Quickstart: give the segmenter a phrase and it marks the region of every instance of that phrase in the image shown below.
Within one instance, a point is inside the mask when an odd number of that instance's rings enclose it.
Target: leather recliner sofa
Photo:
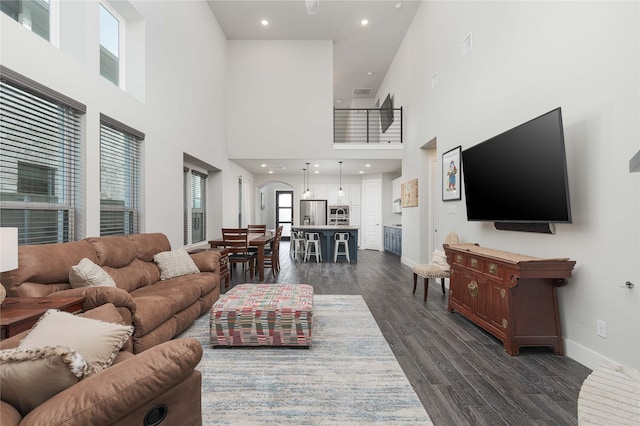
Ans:
[[[133,343],[133,353],[139,353],[171,339],[183,331],[200,316],[209,310],[220,295],[219,262],[219,253],[211,250],[190,255],[200,272],[160,281],[160,270],[154,261],[155,254],[172,250],[166,235],[159,233],[148,233],[125,236],[93,237],[78,241],[65,243],[21,246],[18,252],[18,269],[0,274],[0,281],[6,287],[8,297],[62,297],[85,296],[84,311],[112,302],[125,321],[134,326]],[[71,288],[69,281],[69,272],[72,266],[77,265],[83,258],[87,258],[103,268],[115,281],[117,287],[91,287]]]

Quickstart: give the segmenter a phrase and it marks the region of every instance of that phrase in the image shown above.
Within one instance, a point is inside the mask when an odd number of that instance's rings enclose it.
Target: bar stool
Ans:
[[[320,233],[309,232],[304,234],[305,240],[305,258],[304,256],[305,261],[308,261],[311,255],[315,255],[316,261],[317,263],[322,261],[322,256],[320,244]],[[313,251],[311,250],[313,246]]]
[[[291,231],[290,246],[290,257],[295,260],[304,260],[305,252],[305,240],[303,231]]]
[[[338,255],[345,255],[347,260],[350,264],[349,246],[348,245],[349,237],[349,233],[340,233],[336,232],[334,235],[334,262],[337,262]],[[341,245],[345,250],[340,250]]]

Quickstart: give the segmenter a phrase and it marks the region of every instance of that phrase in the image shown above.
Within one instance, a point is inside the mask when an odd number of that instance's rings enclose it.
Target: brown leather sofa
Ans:
[[[202,356],[202,347],[196,339],[176,339],[157,345],[142,353],[135,355],[131,352],[132,346],[129,342],[121,350],[110,367],[82,380],[52,397],[36,407],[23,418],[17,409],[5,401],[0,401],[0,424],[4,426],[77,425],[98,425],[139,426],[156,424],[198,426],[202,424],[201,400],[201,373],[195,369]],[[117,319],[105,309],[94,309],[79,315],[94,319],[130,325],[116,313]],[[0,349],[14,349],[30,330],[0,342]]]
[[[201,273],[180,276],[166,280],[160,280],[160,270],[153,260],[156,253],[172,250],[166,236],[160,232],[127,236],[95,237],[68,243],[23,246],[19,247],[18,269],[0,274],[0,281],[6,287],[8,297],[62,297],[85,296],[84,309],[86,311],[106,303],[113,303],[126,322],[134,325],[133,350],[136,354],[169,340],[187,328],[198,317],[208,311],[220,295],[219,276],[219,253],[211,250],[190,255]],[[69,281],[69,270],[83,258],[87,258],[102,267],[114,280],[117,287],[93,287],[71,288]]]

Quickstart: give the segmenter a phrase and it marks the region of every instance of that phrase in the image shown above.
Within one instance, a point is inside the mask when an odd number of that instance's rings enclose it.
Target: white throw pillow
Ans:
[[[1,399],[14,407],[24,416],[51,397],[76,383],[82,378],[87,364],[80,354],[68,348],[59,346],[28,349],[19,348],[0,351],[0,377]]]
[[[447,262],[446,255],[444,251],[436,249],[432,254],[432,258],[431,263],[434,264],[447,272],[450,268]]]
[[[19,343],[18,348],[28,349],[39,348],[46,346],[65,346],[78,352],[85,360],[87,364],[84,373],[85,377],[98,372],[110,366],[123,345],[127,342],[134,330],[132,326],[121,325],[78,316],[50,308],[39,320],[28,335]]]
[[[71,267],[69,274],[69,281],[72,287],[75,288],[83,287],[104,286],[116,287],[115,281],[113,279],[104,269],[87,258],[83,258],[77,265]]]
[[[154,255],[154,261],[159,267],[161,274],[161,281],[179,276],[197,273],[200,272],[190,255],[183,249],[177,249],[171,251],[161,252]]]

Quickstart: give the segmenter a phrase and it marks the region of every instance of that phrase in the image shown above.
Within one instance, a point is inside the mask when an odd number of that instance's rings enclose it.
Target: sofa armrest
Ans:
[[[22,417],[18,411],[11,405],[4,401],[0,401],[0,418],[2,426],[16,426],[20,424]]]
[[[192,374],[202,356],[203,348],[197,340],[188,338],[172,340],[158,345],[81,381],[43,403],[27,415],[23,420],[23,425],[64,424],[72,425],[105,424],[116,423],[141,406],[175,387]],[[196,395],[185,395],[186,398],[192,398]]]
[[[58,297],[85,297],[82,310],[87,311],[108,303],[113,303],[117,309],[125,308],[129,311],[131,316],[135,313],[136,307],[135,301],[127,291],[116,287],[111,287],[102,286],[98,287],[87,287],[68,289],[55,292],[47,296],[51,298]]]
[[[210,272],[219,273],[219,268],[220,252],[216,251],[204,251],[202,252],[194,253],[190,254],[190,255],[200,272]]]

